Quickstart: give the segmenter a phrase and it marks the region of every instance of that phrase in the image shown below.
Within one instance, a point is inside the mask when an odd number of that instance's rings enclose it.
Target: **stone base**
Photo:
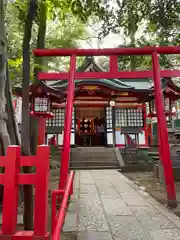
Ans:
[[[113,144],[109,144],[105,147],[109,148],[113,148]]]
[[[169,208],[177,208],[177,201],[175,200],[168,200],[167,204]]]

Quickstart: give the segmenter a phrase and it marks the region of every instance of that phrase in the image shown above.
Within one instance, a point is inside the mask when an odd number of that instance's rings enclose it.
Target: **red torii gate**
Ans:
[[[155,101],[158,123],[159,147],[160,158],[163,163],[167,194],[168,205],[172,207],[176,207],[176,195],[172,165],[168,140],[168,135],[164,110],[163,98],[161,88],[161,84],[160,77],[180,77],[180,70],[160,70],[159,59],[158,54],[180,54],[180,46],[167,46],[155,47],[151,47],[137,48],[126,48],[104,49],[37,49],[33,51],[35,56],[43,57],[52,56],[70,56],[70,68],[69,72],[53,73],[39,73],[38,76],[39,80],[61,80],[68,79],[68,86],[64,131],[64,136],[60,177],[59,188],[64,189],[66,184],[69,167],[70,145],[71,128],[72,120],[73,103],[75,83],[74,82],[75,79],[87,79],[110,78],[153,78],[154,82],[155,96]],[[118,72],[118,55],[148,55],[152,56],[152,71],[136,71],[132,72],[128,71]],[[76,56],[110,56],[110,72],[76,72]]]

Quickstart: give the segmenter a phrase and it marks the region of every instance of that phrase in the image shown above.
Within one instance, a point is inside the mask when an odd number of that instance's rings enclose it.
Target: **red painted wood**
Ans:
[[[48,210],[48,192],[49,172],[49,160],[50,150],[47,146],[43,145],[45,146],[39,146],[37,149],[36,173],[36,181],[35,198],[34,225],[34,234],[37,236],[45,236],[46,233],[47,235],[47,230]]]
[[[86,79],[104,79],[123,78],[127,79],[142,78],[151,78],[152,76],[152,72],[150,71],[142,71],[132,72],[124,71],[122,72],[76,72],[75,77],[77,80],[81,79],[85,80]],[[69,73],[50,73],[52,72],[47,73],[39,72],[38,77],[39,80],[61,80],[68,79]]]
[[[66,210],[67,206],[68,199],[71,191],[71,189],[73,182],[74,177],[74,173],[75,172],[71,171],[68,177],[66,185],[65,190],[63,197],[62,202],[57,218],[56,222],[56,226],[52,226],[54,227],[52,229],[54,230],[52,234],[52,240],[62,239],[60,237],[60,233],[62,230],[63,225],[65,217]]]
[[[109,61],[110,64],[110,72],[112,72],[117,73],[118,71],[118,56],[110,56],[110,60],[109,58],[110,62]]]
[[[74,83],[76,67],[76,57],[77,56],[73,55],[70,60],[70,71],[68,83],[67,100],[65,116],[64,133],[63,143],[63,147],[61,161],[60,176],[59,189],[63,189],[65,188],[67,179],[69,166],[70,148],[71,133],[72,119],[73,103],[74,97],[75,83]]]
[[[8,146],[6,157],[0,157],[1,166],[5,166],[5,173],[0,175],[0,183],[4,185],[3,207],[2,226],[2,230],[0,233],[0,239],[17,239],[15,240],[24,239],[37,239],[46,240],[51,238],[46,228],[47,222],[47,215],[48,187],[49,165],[49,146],[39,146],[37,150],[37,155],[32,157],[33,156],[20,156],[20,146]],[[18,198],[19,184],[31,184],[35,185],[35,199],[34,228],[34,232],[24,231],[16,232],[17,216]],[[36,174],[24,174],[20,173],[20,166],[36,166]]]
[[[4,174],[0,174],[0,184],[4,185]],[[4,167],[4,166],[3,165],[3,167]]]
[[[35,157],[37,156],[21,156],[20,159],[20,166],[35,166],[37,158]]]
[[[54,190],[52,191],[52,195],[51,210],[51,214],[52,212],[51,217],[51,232],[53,232],[56,225],[57,220],[56,217],[56,208],[57,196],[60,197],[58,196],[63,196],[65,191],[63,190]]]
[[[52,190],[52,194],[51,209],[51,233],[53,233],[56,225],[56,207],[57,195],[59,196],[63,193],[56,194],[58,193],[54,193]]]
[[[160,72],[160,76],[163,77],[180,77],[180,70],[161,70]]]
[[[18,184],[19,184],[26,185],[24,184],[30,185],[28,184],[32,185],[35,185],[36,183],[36,174],[22,174],[18,173],[17,176],[17,180]]]
[[[75,79],[84,79],[82,80],[91,79],[111,79],[115,78],[130,79],[149,78],[151,78],[154,76],[153,75],[152,71],[136,71],[132,72],[126,71],[123,71],[119,72],[76,72],[75,77]],[[69,73],[67,72],[58,73],[50,72],[49,73],[39,72],[38,75],[38,79],[41,80],[54,80],[63,80],[68,79]],[[161,77],[179,77],[180,75],[180,70],[161,70]]]
[[[163,101],[162,88],[160,78],[160,69],[159,60],[157,52],[152,53],[153,70],[154,80],[155,96],[155,100],[157,116],[158,124],[158,130],[160,139],[159,143],[160,147],[160,158],[162,162],[164,169],[164,173],[166,185],[167,197],[168,201],[176,201],[176,194],[174,180],[172,165],[172,162],[170,156],[170,152],[168,140],[168,135],[166,123],[166,120],[164,112],[164,105]]]
[[[38,117],[38,145],[40,145],[45,144],[45,140],[46,128],[46,118],[44,117]]]
[[[36,174],[23,174],[17,173],[17,183],[20,184],[27,184],[34,185],[36,182]],[[5,184],[5,176],[4,174],[0,174],[0,184]]]
[[[63,195],[65,191],[66,190],[61,190],[57,189],[59,190],[53,190],[53,194],[57,195],[57,196],[61,194]]]
[[[150,55],[155,51],[159,54],[179,54],[180,52],[180,46],[162,46],[158,47],[152,46],[146,46],[148,47],[140,48],[119,48],[91,49],[75,49],[77,48],[70,49],[72,48],[66,49],[61,48],[55,49],[37,49],[33,50],[34,55],[37,56],[70,56],[74,55],[79,56],[101,56],[120,55]]]
[[[4,167],[5,165],[6,156],[0,156],[0,167]]]
[[[50,235],[48,232],[43,238],[39,236],[35,236],[33,231],[18,231],[18,232],[9,238],[8,240],[12,240],[10,239],[15,240],[50,240]],[[7,239],[6,237],[5,239]]]
[[[148,132],[147,119],[146,106],[146,104],[143,104],[144,116],[144,124],[145,138],[145,145],[148,145]]]
[[[54,114],[53,116],[53,113],[45,112],[35,112],[31,111],[30,114],[32,117],[42,117],[47,119],[52,118],[53,118]],[[60,100],[59,98],[58,100]]]
[[[14,234],[16,230],[17,218],[18,195],[18,194],[17,174],[20,170],[20,147],[18,146],[9,146],[7,150],[6,157],[5,161],[6,161],[5,171],[4,178],[4,187],[3,204],[2,225],[2,234],[5,235],[12,235]]]

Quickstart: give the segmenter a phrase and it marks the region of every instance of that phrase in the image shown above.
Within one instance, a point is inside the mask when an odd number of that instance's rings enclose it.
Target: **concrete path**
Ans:
[[[70,203],[64,227],[64,235],[62,239],[73,240],[77,239],[78,240],[180,240],[180,219],[142,190],[124,176],[115,170],[99,170],[95,171],[77,171],[75,177],[74,194]]]

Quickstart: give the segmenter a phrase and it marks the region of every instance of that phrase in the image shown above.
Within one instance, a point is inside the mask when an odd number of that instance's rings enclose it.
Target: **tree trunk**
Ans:
[[[4,154],[6,150],[7,147],[11,144],[9,136],[7,129],[6,120],[7,122],[6,105],[5,93],[6,77],[6,70],[7,50],[7,44],[5,34],[5,7],[6,1],[1,0],[0,3],[0,132],[1,150],[1,154]]]
[[[40,17],[38,33],[37,46],[38,49],[44,49],[45,47],[46,26],[47,15],[47,11],[46,0],[42,0],[40,6]],[[38,119],[34,117],[32,118],[31,119],[31,150],[35,155],[37,144],[38,124]],[[41,70],[41,66],[43,65],[43,58],[39,57],[36,57],[35,59],[35,63],[36,67],[34,71],[34,83],[38,83],[39,81],[37,77],[38,72]]]
[[[6,106],[6,110],[8,118],[7,124],[7,128],[11,142],[11,144],[16,145],[21,145],[20,142],[20,136],[17,122],[14,109],[12,102],[13,102],[12,97],[12,91],[11,84],[8,73],[8,65],[7,63],[6,70],[6,79],[7,77],[6,84],[5,95],[7,103]]]
[[[25,155],[31,155],[30,148],[30,127],[29,106],[29,95],[30,73],[30,44],[33,21],[35,17],[37,9],[37,4],[36,0],[30,0],[29,2],[29,6],[27,16],[25,23],[24,35],[23,40],[23,81],[22,88],[23,86],[22,99],[22,121],[21,130],[22,128],[21,137],[21,141],[22,153]],[[32,230],[33,228],[33,186],[29,185],[25,185],[24,188],[24,229],[27,230]],[[27,173],[31,172],[31,168],[29,167],[24,167],[24,172]]]

